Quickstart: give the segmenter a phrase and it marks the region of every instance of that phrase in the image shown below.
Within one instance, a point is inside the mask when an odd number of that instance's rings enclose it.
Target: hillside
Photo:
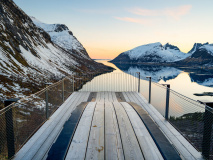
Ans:
[[[79,72],[92,73],[101,73],[110,71],[112,69],[96,62],[91,60],[83,46],[73,35],[65,25],[56,24],[54,29],[55,33],[51,32],[47,32],[42,28],[35,25],[29,16],[24,13],[12,0],[0,0],[0,50],[0,99],[3,99],[11,97],[21,97],[33,93],[38,90],[39,90],[44,86],[45,81],[56,81],[67,75],[71,75]],[[57,33],[62,33],[63,31],[70,34],[72,37],[71,43],[60,44],[63,37],[57,36]]]

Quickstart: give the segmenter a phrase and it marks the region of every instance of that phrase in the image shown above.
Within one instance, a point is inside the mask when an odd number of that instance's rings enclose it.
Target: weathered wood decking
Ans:
[[[74,92],[65,102],[49,119],[31,138],[16,155],[15,159],[70,159],[111,159],[139,159],[137,160],[145,159],[149,160],[164,159],[202,159],[201,154],[169,123],[164,118],[152,105],[148,104],[146,99],[138,93],[134,92],[124,92],[120,93],[110,92],[100,92],[96,93],[92,92]],[[61,144],[64,140],[67,144]],[[63,153],[59,150],[63,148]]]

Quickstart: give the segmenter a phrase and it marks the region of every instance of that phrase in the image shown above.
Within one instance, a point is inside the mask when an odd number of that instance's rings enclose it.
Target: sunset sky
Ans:
[[[161,42],[163,45],[168,42],[179,47],[184,52],[188,52],[196,41],[202,43],[208,42],[213,43],[213,22],[212,18],[213,14],[213,0],[180,0],[176,1],[172,0],[93,0],[15,0],[13,1],[29,15],[35,17],[41,21],[47,23],[59,23],[66,24],[87,50],[91,58],[105,58],[112,59],[122,52],[147,43]]]

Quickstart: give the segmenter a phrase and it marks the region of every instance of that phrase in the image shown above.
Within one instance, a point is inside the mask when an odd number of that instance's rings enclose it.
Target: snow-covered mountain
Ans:
[[[202,44],[196,43],[193,48],[191,54],[192,52],[191,56],[190,56],[185,59],[178,62],[178,64],[187,65],[199,65],[212,66],[213,64],[213,44],[206,43]]]
[[[12,0],[1,0],[0,7],[0,87],[0,98],[5,97],[19,97],[34,92],[44,85],[44,81],[53,81],[62,78],[63,76],[70,75],[77,72],[96,73],[102,73],[110,70],[111,69],[90,59],[86,51],[83,47],[71,33],[65,25],[45,25],[51,27],[55,26],[55,28],[50,29],[48,33],[43,29],[35,25],[29,16],[24,13]],[[66,37],[71,41],[60,41],[64,38],[62,34],[66,34]],[[71,36],[67,35],[68,32]]]
[[[30,17],[36,26],[40,28],[45,30],[50,36],[52,41],[56,44],[63,48],[67,51],[71,52],[73,54],[77,54],[82,56],[85,58],[89,59],[89,56],[86,51],[82,44],[81,44],[69,29],[66,25],[62,24],[47,24],[40,21],[34,17]]]
[[[121,53],[119,56],[112,60],[112,62],[122,62],[126,63],[133,62],[131,63],[150,62],[175,62],[186,58],[190,56],[192,54],[187,54],[180,51],[178,47],[172,45],[167,43],[167,44],[163,46],[162,44],[158,42],[159,43],[153,43],[140,46],[128,51]]]
[[[194,47],[187,53],[191,53],[192,54],[198,49],[202,46],[206,44],[198,43],[196,43],[192,46]],[[207,44],[209,43],[205,43]]]

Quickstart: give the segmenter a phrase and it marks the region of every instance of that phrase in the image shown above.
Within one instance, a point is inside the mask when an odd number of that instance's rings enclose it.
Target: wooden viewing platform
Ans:
[[[149,160],[166,159],[176,160],[177,159],[203,159],[201,154],[152,106],[147,101],[142,95],[136,92],[74,92],[42,126],[29,140],[20,150],[15,156],[14,159],[28,159],[26,160],[35,159],[35,160],[42,159],[68,159],[66,160],[75,159],[105,159],[109,160],[120,159],[133,159],[140,160],[145,159]]]

